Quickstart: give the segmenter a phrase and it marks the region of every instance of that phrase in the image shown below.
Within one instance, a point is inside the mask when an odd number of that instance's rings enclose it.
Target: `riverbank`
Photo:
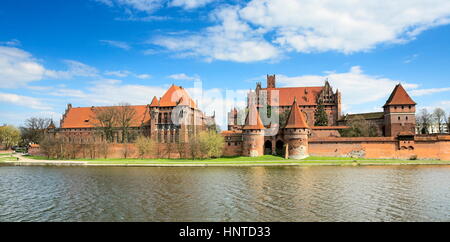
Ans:
[[[5,166],[96,166],[139,167],[209,167],[228,166],[232,167],[251,166],[365,166],[388,165],[450,165],[450,161],[430,160],[406,160],[384,159],[368,159],[344,157],[309,157],[303,160],[291,160],[276,156],[246,157],[228,157],[212,159],[195,160],[179,159],[92,159],[58,160],[35,156],[25,156],[13,154],[15,155],[4,156],[0,157],[0,165]]]

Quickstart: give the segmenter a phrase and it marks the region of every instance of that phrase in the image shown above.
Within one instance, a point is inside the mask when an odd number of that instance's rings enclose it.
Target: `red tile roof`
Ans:
[[[242,128],[245,130],[250,130],[254,129],[256,130],[261,129],[265,129],[265,128],[260,118],[259,113],[256,107],[257,106],[253,104],[251,105],[250,105],[248,114],[246,118],[244,127]]]
[[[154,96],[151,102],[150,107],[155,107],[159,106],[159,102],[157,98],[155,97],[157,96]]]
[[[297,101],[295,97],[293,102],[285,128],[298,128],[302,129],[305,128],[309,128],[308,124],[305,121],[304,115],[301,111],[297,103]]]
[[[72,108],[68,110],[64,119],[61,125],[61,128],[92,128],[98,126],[98,122],[95,118],[94,110],[100,108],[114,108],[114,106],[110,106],[108,107],[82,107]],[[129,106],[135,110],[135,115],[131,121],[130,127],[139,127],[143,124],[147,124],[150,120],[150,116],[148,110],[147,105],[138,105],[134,106]]]
[[[411,98],[401,84],[397,84],[386,103],[385,106],[392,105],[416,105],[416,104]]]
[[[271,103],[276,103],[277,96],[276,98],[274,92],[273,92],[270,95],[269,92],[273,91],[278,91],[279,93],[279,106],[291,106],[294,100],[294,96],[298,98],[297,103],[302,106],[307,105],[317,105],[317,99],[323,89],[323,85],[319,87],[297,87],[275,88],[263,88],[260,90],[266,90],[268,93],[267,95],[271,97],[269,100],[269,105],[276,106]]]
[[[191,98],[185,89],[179,86],[173,85],[172,85],[161,98],[159,102],[159,106],[162,107],[174,107],[178,105],[180,103],[183,105],[189,105],[189,107],[193,108],[197,108],[196,104],[195,103]]]

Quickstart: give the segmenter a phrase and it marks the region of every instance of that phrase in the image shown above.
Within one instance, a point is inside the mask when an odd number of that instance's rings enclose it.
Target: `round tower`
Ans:
[[[249,106],[249,111],[245,121],[245,124],[243,128],[243,156],[255,157],[264,155],[264,130],[265,128],[261,120],[258,112],[256,106],[253,104]]]
[[[308,125],[305,121],[303,114],[298,106],[298,105],[295,97],[291,108],[288,119],[284,128],[284,138],[288,146],[288,159],[303,159],[309,156],[308,149],[308,138],[310,133],[310,129]]]

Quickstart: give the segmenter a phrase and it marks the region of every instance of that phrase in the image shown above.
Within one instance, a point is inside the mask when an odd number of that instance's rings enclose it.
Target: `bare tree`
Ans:
[[[104,136],[106,141],[113,142],[114,136],[114,129],[116,122],[116,112],[117,114],[115,107],[95,107],[94,110],[94,117],[92,117],[98,121],[95,125],[100,129]]]
[[[432,115],[429,113],[428,113],[427,109],[421,109],[419,113],[416,117],[416,121],[419,126],[420,131],[418,131],[422,134],[429,134],[429,128],[431,125],[432,119]]]
[[[442,125],[446,123],[446,115],[445,111],[441,108],[436,108],[433,112],[432,117],[438,126],[439,133],[443,133]]]
[[[25,120],[25,125],[22,127],[20,127],[21,134],[23,139],[24,143],[37,143],[39,144],[40,142],[44,137],[45,130],[48,128],[52,121],[50,118],[31,117]]]
[[[136,113],[135,109],[130,106],[130,104],[126,103],[121,103],[117,106],[116,111],[116,116],[117,124],[120,128],[122,132],[122,143],[129,142],[130,135],[129,134],[129,129],[131,125],[132,121],[136,114]]]

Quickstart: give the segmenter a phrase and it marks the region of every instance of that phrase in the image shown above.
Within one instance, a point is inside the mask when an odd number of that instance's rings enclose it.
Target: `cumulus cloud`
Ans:
[[[47,69],[36,59],[29,53],[23,50],[13,47],[0,46],[0,88],[15,88],[27,85],[30,82],[42,80],[46,78],[51,79],[68,79],[76,76],[89,77],[93,77],[97,76],[97,69],[77,61],[69,60],[65,60],[64,62],[67,66],[67,70],[61,71]]]
[[[40,99],[32,97],[19,95],[10,93],[4,93],[0,92],[0,102],[7,103],[20,106],[28,107],[33,109],[44,110],[49,110],[52,108],[47,104],[42,102]]]
[[[225,60],[243,62],[270,60],[284,52],[298,52],[303,53],[333,51],[349,54],[354,52],[370,50],[381,44],[398,44],[408,42],[427,29],[437,26],[448,24],[450,20],[450,2],[446,0],[401,0],[386,2],[375,0],[356,1],[352,0],[337,1],[333,0],[316,1],[312,0],[251,0],[247,4],[221,8],[214,19],[219,23],[201,31],[197,34],[175,37],[169,36],[157,38],[154,43],[175,52],[179,52],[178,56],[199,56],[209,60]]]
[[[166,48],[171,51],[178,52],[177,56],[182,57],[195,56],[203,58],[207,61],[217,60],[221,60],[241,62],[245,62],[265,60],[272,58],[277,58],[279,54],[278,50],[264,39],[257,31],[253,29],[246,23],[240,20],[236,7],[225,7],[213,13],[212,17],[221,22],[221,24],[207,28],[201,33],[191,35],[177,36],[160,36],[151,41],[152,43]]]
[[[40,80],[43,78],[46,73],[46,69],[34,58],[29,53],[17,48],[0,46],[0,83],[2,88],[10,88],[24,85],[30,82]]]

